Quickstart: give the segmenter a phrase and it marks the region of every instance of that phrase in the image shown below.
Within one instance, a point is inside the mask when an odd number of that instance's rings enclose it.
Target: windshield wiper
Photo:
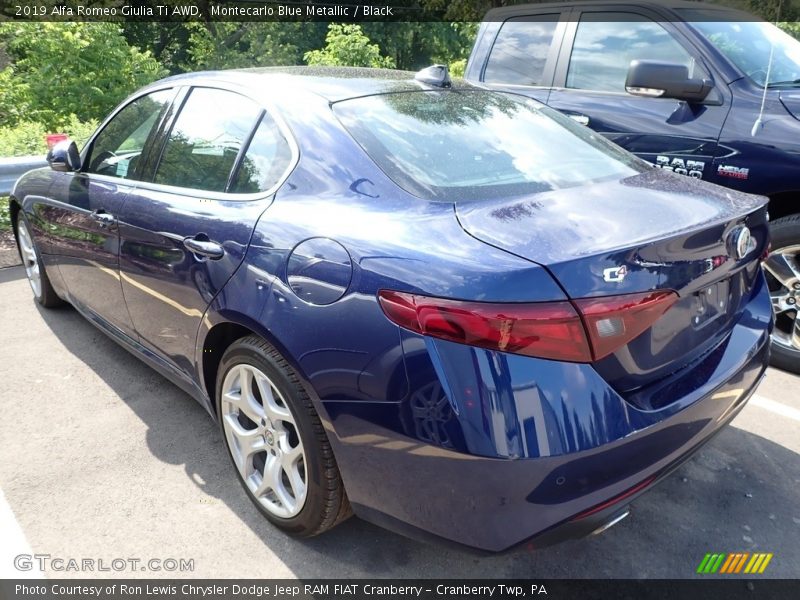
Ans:
[[[785,81],[771,82],[767,85],[768,88],[788,86],[796,85],[800,84],[800,77],[799,79],[789,80]]]

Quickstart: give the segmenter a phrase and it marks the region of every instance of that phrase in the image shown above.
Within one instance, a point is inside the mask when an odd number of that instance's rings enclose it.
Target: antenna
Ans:
[[[442,64],[435,64],[424,69],[416,73],[414,79],[419,82],[429,85],[442,88],[450,88],[452,84],[447,66]]]
[[[755,121],[751,130],[751,137],[755,137],[756,133],[763,127],[763,115],[773,61],[775,44],[774,41],[770,41],[770,53],[767,68],[766,76],[763,88],[761,104],[758,117]],[[782,0],[779,0],[776,15],[775,27],[777,27],[779,22],[782,2]]]

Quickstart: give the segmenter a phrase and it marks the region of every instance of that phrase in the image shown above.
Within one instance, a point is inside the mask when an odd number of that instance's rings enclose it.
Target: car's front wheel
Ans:
[[[775,220],[769,224],[772,240],[772,250],[763,265],[766,273],[775,316],[775,328],[772,336],[771,365],[800,374],[800,311],[797,306],[800,301],[800,214]]]
[[[217,411],[229,455],[238,473],[239,479],[251,500],[272,523],[287,532],[304,537],[316,535],[333,527],[351,514],[344,488],[326,433],[309,397],[292,369],[275,348],[259,337],[250,336],[233,343],[223,355],[217,378]]]
[[[25,271],[36,301],[44,307],[51,308],[63,304],[63,300],[56,293],[50,281],[35,244],[25,216],[20,212],[16,229],[18,248]]]

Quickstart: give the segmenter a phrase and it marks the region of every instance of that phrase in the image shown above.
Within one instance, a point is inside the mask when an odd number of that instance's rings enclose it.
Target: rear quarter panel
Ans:
[[[197,340],[203,339],[211,324],[224,320],[250,320],[260,323],[291,360],[321,401],[402,401],[409,392],[399,329],[383,315],[376,297],[377,290],[387,288],[456,298],[491,301],[548,300],[563,298],[563,293],[544,270],[532,263],[490,247],[467,235],[459,226],[451,204],[429,202],[407,195],[383,174],[339,124],[322,98],[284,103],[284,114],[300,146],[301,161],[258,222],[243,265],[214,301]],[[301,300],[289,284],[288,264],[308,248],[332,248],[331,243],[347,251],[330,263],[351,271],[346,291],[340,299],[324,304]],[[320,284],[339,285],[340,275],[326,283],[324,269],[315,271]],[[319,261],[332,258],[320,255]]]

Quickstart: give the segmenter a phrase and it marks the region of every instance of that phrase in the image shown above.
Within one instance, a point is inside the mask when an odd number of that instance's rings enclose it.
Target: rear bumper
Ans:
[[[688,458],[739,412],[762,378],[768,361],[771,308],[765,291],[755,297],[726,342],[701,365],[690,393],[681,377],[677,400],[657,411],[638,410],[603,382],[592,367],[509,355],[407,336],[405,342],[412,392],[410,400],[399,403],[363,402],[324,402],[323,411],[330,421],[331,439],[353,509],[360,517],[412,537],[442,540],[493,553],[529,541],[536,547],[589,534],[624,512],[626,505]]]
[[[668,476],[690,458],[703,446],[710,441],[738,414],[755,391],[764,375],[764,367],[754,383],[746,390],[715,419],[715,426],[703,435],[698,436],[697,444],[676,455],[672,462],[658,469],[631,488],[622,492],[550,529],[536,535],[530,540],[533,547],[539,548],[555,544],[570,539],[582,538],[596,533],[600,533],[626,516],[630,511],[630,503]],[[727,385],[725,390],[719,390],[712,397],[734,391],[738,393],[741,388]],[[768,346],[764,346],[763,352],[768,353]]]

